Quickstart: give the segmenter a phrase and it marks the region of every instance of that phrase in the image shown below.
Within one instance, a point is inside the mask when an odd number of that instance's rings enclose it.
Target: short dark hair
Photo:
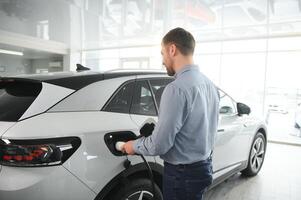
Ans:
[[[188,55],[192,55],[194,52],[195,44],[195,40],[191,33],[182,28],[179,28],[179,27],[169,31],[163,38],[162,41],[164,45],[171,43],[175,44],[176,46],[182,54],[186,56]]]

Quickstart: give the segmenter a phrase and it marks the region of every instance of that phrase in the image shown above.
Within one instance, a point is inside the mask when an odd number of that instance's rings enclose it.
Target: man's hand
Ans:
[[[130,155],[134,155],[135,153],[133,147],[133,145],[134,141],[130,141],[126,142],[123,146],[123,147],[122,151],[127,154]]]

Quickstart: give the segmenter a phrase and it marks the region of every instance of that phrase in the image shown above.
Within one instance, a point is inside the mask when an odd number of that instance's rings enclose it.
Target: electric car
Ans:
[[[165,86],[174,80],[164,72],[154,71],[129,71],[118,70],[106,72],[93,72],[89,71],[52,73],[41,75],[25,75],[13,77],[0,77],[0,199],[11,200],[21,199],[68,200],[104,200],[126,200],[150,199],[155,194],[161,200],[163,161],[158,157],[146,157],[152,171],[155,183],[152,189],[147,168],[139,156],[126,156],[116,150],[115,145],[117,141],[126,141],[140,134],[140,130],[150,120],[157,121],[160,99]],[[220,89],[220,115],[219,124],[213,157],[214,181],[212,187],[225,180],[235,173],[240,172],[246,176],[254,176],[259,172],[263,164],[266,148],[267,131],[264,122],[257,119],[250,114],[250,108],[244,104],[235,102],[231,97]]]

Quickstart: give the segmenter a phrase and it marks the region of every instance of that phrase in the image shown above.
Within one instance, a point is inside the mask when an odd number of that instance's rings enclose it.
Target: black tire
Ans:
[[[249,155],[247,168],[242,171],[241,172],[243,176],[249,177],[256,176],[261,169],[262,165],[263,165],[265,156],[266,148],[266,139],[262,133],[258,132],[255,137],[252,143]],[[260,146],[261,143],[264,146]],[[260,142],[260,144],[259,145],[258,143]],[[257,152],[256,150],[257,148]]]
[[[163,200],[162,192],[161,191],[159,187],[155,183],[155,198],[151,198],[153,197],[152,185],[150,180],[146,179],[135,179],[130,182],[130,184],[126,185],[118,191],[116,192],[116,196],[112,199],[117,200],[138,200],[139,198],[139,196],[143,195],[143,200]]]

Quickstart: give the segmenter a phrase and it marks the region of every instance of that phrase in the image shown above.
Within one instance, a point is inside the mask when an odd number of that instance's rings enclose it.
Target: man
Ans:
[[[191,34],[182,28],[175,28],[167,33],[164,37],[161,44],[162,48],[161,52],[163,59],[163,64],[166,68],[169,76],[175,76],[175,80],[166,86],[161,98],[158,122],[151,136],[147,137],[143,137],[134,141],[129,141],[124,145],[123,150],[128,154],[138,154],[154,156],[159,155],[164,161],[163,190],[164,200],[202,200],[205,189],[212,183],[212,163],[211,156],[214,144],[214,140],[217,130],[219,106],[219,95],[217,90],[213,83],[200,72],[197,66],[193,64],[193,56],[195,44],[195,40]]]

